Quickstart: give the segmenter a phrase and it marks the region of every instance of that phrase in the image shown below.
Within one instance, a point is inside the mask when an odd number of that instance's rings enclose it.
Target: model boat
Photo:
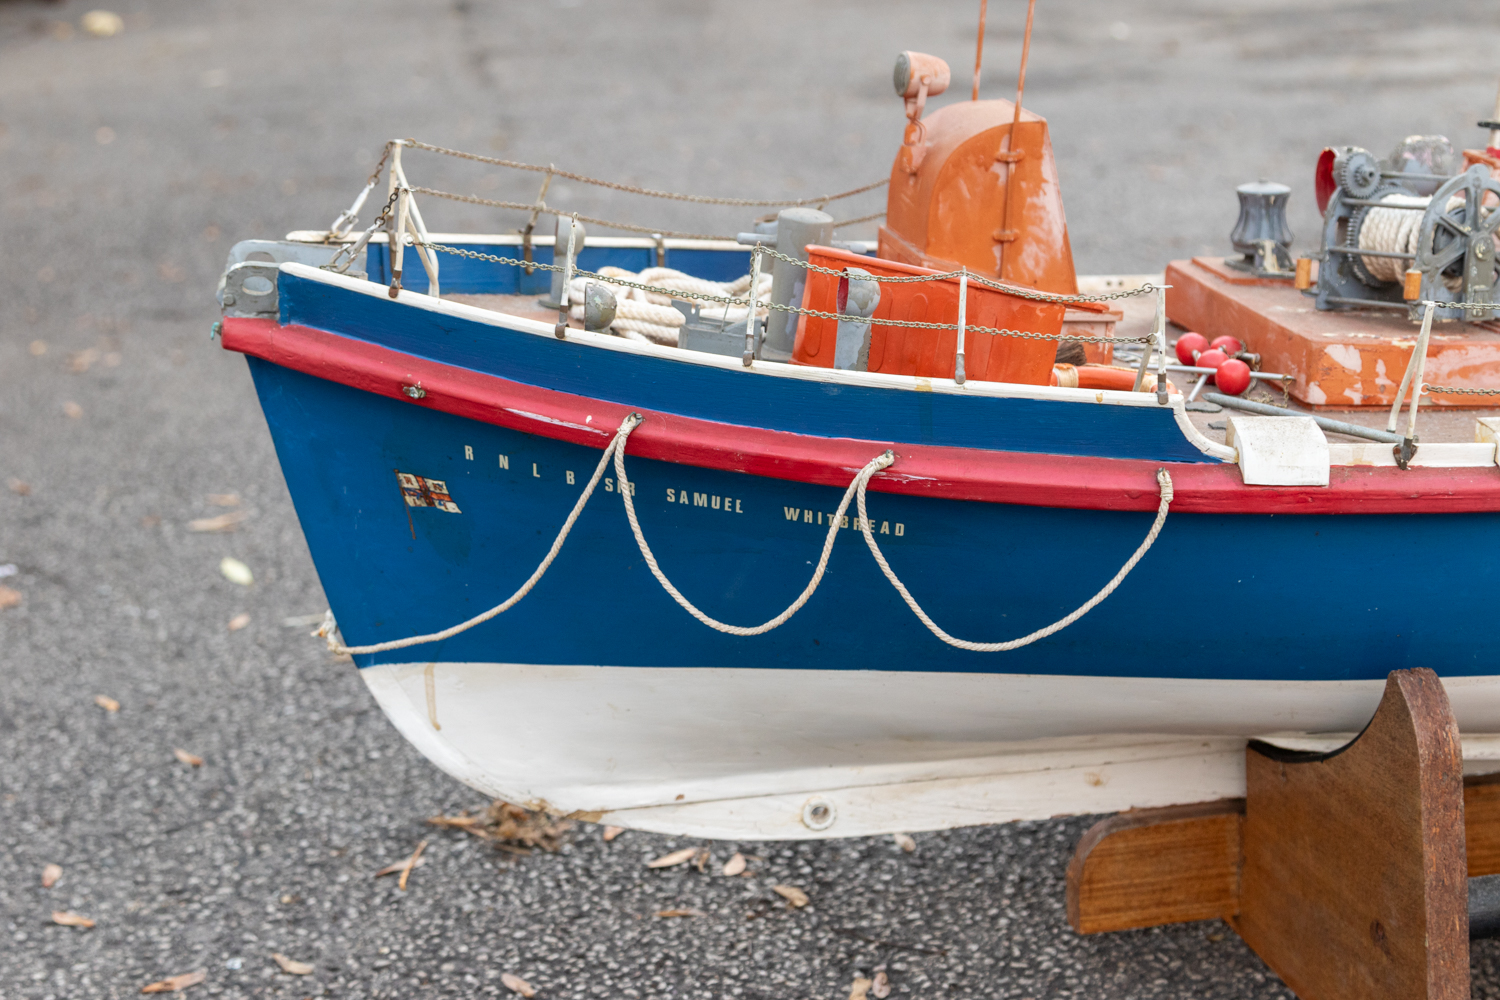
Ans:
[[[896,68],[909,125],[892,167],[879,241],[840,244],[830,215],[798,204],[741,235],[599,237],[539,196],[520,235],[429,234],[417,204],[443,195],[407,181],[413,157],[450,150],[394,141],[365,194],[385,183],[385,208],[363,233],[351,225],[359,203],[330,228],[236,246],[221,290],[223,347],[245,354],[335,624],[326,627],[402,734],[450,776],[506,800],[621,826],[738,839],[863,835],[1207,800],[1243,794],[1245,740],[1332,741],[1365,725],[1393,669],[1430,666],[1443,676],[1475,768],[1500,730],[1500,667],[1485,610],[1500,553],[1500,476],[1493,443],[1331,444],[1309,417],[1230,417],[1225,441],[1201,431],[1171,379],[1159,289],[1144,289],[1158,319],[1135,339],[1107,335],[1118,293],[1079,295],[1045,120],[1008,101],[959,101],[924,116],[924,103],[949,83],[942,61],[908,52]],[[1100,364],[1057,365],[1062,340],[1084,342]],[[559,218],[553,236],[534,231],[541,213]]]

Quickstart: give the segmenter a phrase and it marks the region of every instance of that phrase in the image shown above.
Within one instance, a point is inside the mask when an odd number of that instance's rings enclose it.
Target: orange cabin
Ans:
[[[1061,332],[1065,308],[1063,304],[1033,301],[969,281],[966,308],[965,366],[968,379],[1048,385],[1058,341],[999,336],[974,331],[972,327],[987,327],[1056,335]],[[955,276],[941,281],[880,284],[880,300],[872,317],[867,371],[952,379],[955,369],[956,331],[882,325],[882,319],[956,323],[959,283]],[[791,363],[833,368],[838,321],[803,315],[800,319]],[[838,271],[853,266],[878,276],[903,276],[941,273],[931,269],[820,246],[807,246],[809,263]],[[839,277],[809,270],[802,306],[814,310],[838,313]]]

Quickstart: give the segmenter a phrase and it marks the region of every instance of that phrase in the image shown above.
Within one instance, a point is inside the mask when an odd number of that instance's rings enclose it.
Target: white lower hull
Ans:
[[[444,771],[488,795],[621,826],[721,839],[787,839],[873,835],[1185,803],[1244,795],[1243,751],[1251,736],[1309,748],[1336,747],[1369,721],[1385,682],[1233,681],[902,672],[571,666],[477,663],[375,665],[360,671],[384,711],[406,738]],[[1466,764],[1471,770],[1500,770],[1500,725],[1500,677],[1445,680],[1464,739]]]

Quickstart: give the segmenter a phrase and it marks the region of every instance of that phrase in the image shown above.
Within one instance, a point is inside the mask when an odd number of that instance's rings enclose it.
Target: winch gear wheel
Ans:
[[[1367,150],[1357,147],[1346,147],[1335,156],[1332,169],[1334,180],[1349,196],[1361,199],[1371,197],[1381,182],[1379,161]]]

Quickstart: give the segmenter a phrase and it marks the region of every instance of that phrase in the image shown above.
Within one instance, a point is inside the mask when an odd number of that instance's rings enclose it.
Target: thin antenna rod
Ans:
[[[985,32],[987,9],[987,0],[981,0],[979,20],[972,94],[971,100],[975,101],[979,99],[982,60]]]
[[[1012,138],[1014,138],[1015,126],[1019,124],[1021,113],[1026,73],[1036,0],[1029,0],[1027,17],[1018,77],[1017,97],[1015,103],[1012,131]]]
[[[1027,18],[1018,77],[1017,97],[1015,102],[1012,126],[1006,138],[1006,149],[996,158],[1008,163],[1001,227],[996,236],[1000,241],[997,275],[1003,278],[1007,244],[1017,238],[1019,233],[1010,229],[1011,203],[1018,163],[1025,153],[1017,147],[1017,133],[1021,116],[1026,71],[1036,0],[1029,0]]]

